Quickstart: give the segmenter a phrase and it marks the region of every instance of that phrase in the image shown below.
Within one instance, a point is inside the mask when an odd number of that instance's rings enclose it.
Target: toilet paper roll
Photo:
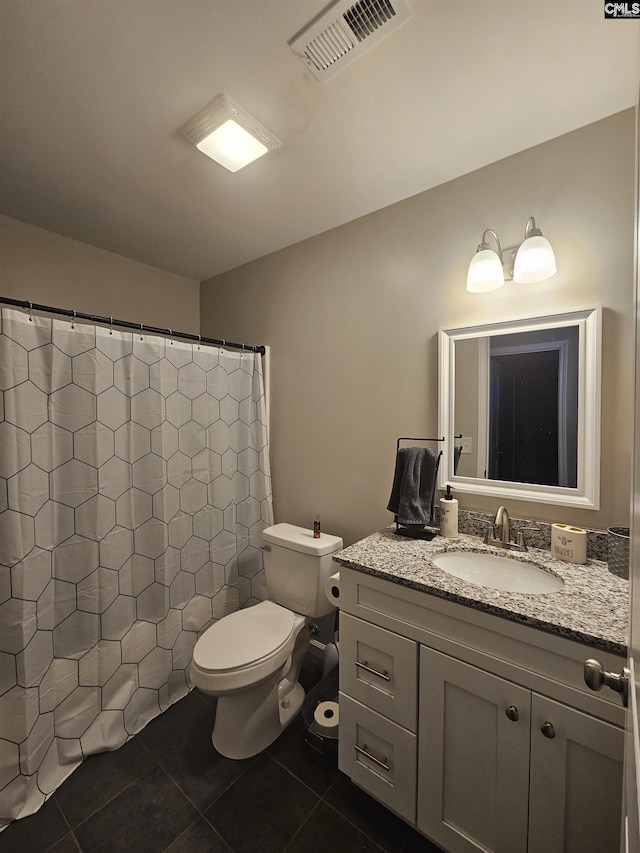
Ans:
[[[328,600],[336,607],[339,605],[340,593],[340,572],[337,572],[328,578],[325,582],[325,593]]]
[[[581,528],[559,523],[553,523],[551,533],[551,552],[553,556],[568,562],[579,564],[583,564],[586,562],[587,540],[587,531]]]
[[[339,726],[339,706],[337,702],[333,701],[325,701],[318,704],[314,713],[314,721],[318,730],[322,734],[336,734]]]

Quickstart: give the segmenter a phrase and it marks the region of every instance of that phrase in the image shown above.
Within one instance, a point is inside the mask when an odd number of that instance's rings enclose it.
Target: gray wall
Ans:
[[[173,274],[53,233],[5,216],[0,216],[0,295],[7,297],[131,321],[193,333],[199,333],[199,285],[197,281]]]
[[[437,330],[442,327],[580,307],[597,303],[603,304],[602,510],[587,511],[507,501],[511,514],[596,528],[629,524],[633,357],[632,290],[634,206],[634,114],[629,110],[511,157],[331,231],[206,281],[201,286],[201,334],[272,346],[271,444],[275,518],[308,527],[319,512],[324,530],[343,536],[347,544],[393,521],[386,509],[391,484],[397,436],[435,435],[437,427]],[[485,228],[496,229],[504,246],[520,243],[528,216],[532,215],[554,246],[560,272],[549,281],[529,286],[510,284],[491,294],[473,295],[465,291],[466,268]],[[496,510],[496,500],[458,495],[462,508]]]

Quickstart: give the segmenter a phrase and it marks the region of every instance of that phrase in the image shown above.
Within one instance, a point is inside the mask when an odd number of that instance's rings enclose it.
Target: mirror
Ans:
[[[439,480],[440,489],[449,482],[456,491],[599,509],[601,330],[601,308],[597,306],[550,315],[520,318],[488,324],[441,329],[439,333],[439,434],[445,438]]]

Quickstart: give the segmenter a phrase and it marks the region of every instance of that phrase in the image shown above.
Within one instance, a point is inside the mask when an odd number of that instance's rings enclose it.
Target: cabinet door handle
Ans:
[[[369,667],[367,661],[362,662],[355,660],[355,666],[364,670],[388,682],[392,679],[389,677],[387,670],[381,672],[373,668]]]
[[[519,720],[519,715],[517,707],[513,705],[510,705],[505,712],[508,719],[515,722]]]
[[[390,773],[391,768],[387,761],[386,756],[381,760],[377,758],[369,752],[367,750],[367,744],[364,744],[362,748],[356,744],[355,747],[355,751],[359,754],[364,756],[386,771]]]
[[[552,740],[555,736],[555,731],[553,726],[551,722],[547,721],[541,726],[541,731],[544,736]]]

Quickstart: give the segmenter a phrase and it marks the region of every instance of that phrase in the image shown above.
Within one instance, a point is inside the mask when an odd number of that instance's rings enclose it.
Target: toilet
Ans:
[[[309,646],[309,619],[327,615],[335,608],[325,594],[325,581],[337,570],[331,556],[344,546],[341,538],[323,533],[315,539],[312,530],[281,522],[265,529],[262,534],[265,572],[269,600],[225,616],[206,630],[196,643],[190,668],[191,683],[203,692],[218,698],[212,738],[215,749],[226,758],[243,759],[256,755],[271,744],[301,709],[305,693],[298,680],[302,659]]]

